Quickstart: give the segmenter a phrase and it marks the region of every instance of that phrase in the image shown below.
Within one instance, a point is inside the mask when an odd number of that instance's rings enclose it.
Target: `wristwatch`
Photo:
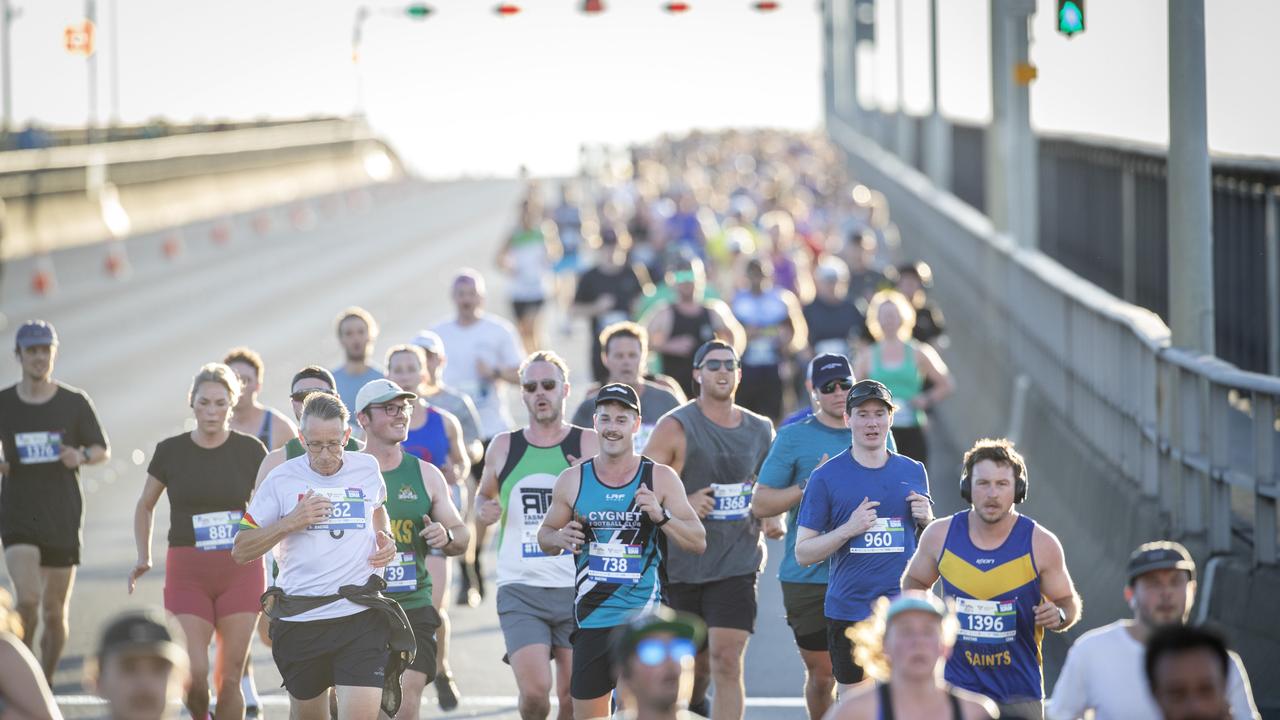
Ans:
[[[81,464],[85,464],[89,463],[90,459],[87,446],[85,447],[81,447],[80,450]]]
[[[446,532],[446,545],[451,544],[454,540],[454,535],[450,528],[445,528]]]
[[[669,522],[672,518],[670,511],[664,507],[663,510],[663,519],[653,525],[656,527],[661,527]]]
[[[1058,614],[1060,620],[1057,627],[1061,627],[1066,624],[1067,620],[1067,615],[1064,609],[1060,607],[1056,607]]]

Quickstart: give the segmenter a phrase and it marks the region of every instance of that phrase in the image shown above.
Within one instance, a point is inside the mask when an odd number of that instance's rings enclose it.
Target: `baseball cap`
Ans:
[[[690,640],[697,646],[701,645],[706,635],[706,624],[698,617],[689,613],[679,612],[662,605],[641,613],[615,631],[613,646],[616,659],[620,661],[629,656],[635,649],[640,640],[648,636],[660,633],[670,633]]]
[[[122,654],[158,656],[177,664],[185,665],[188,661],[183,632],[170,614],[157,608],[127,611],[113,619],[104,630],[98,648],[97,657],[100,664],[112,655]]]
[[[847,358],[838,354],[823,354],[817,356],[811,361],[809,374],[814,389],[819,388],[832,380],[849,379],[853,378],[853,371]]]
[[[1128,584],[1132,585],[1139,576],[1155,570],[1166,569],[1178,569],[1187,571],[1190,575],[1191,579],[1195,579],[1196,567],[1194,559],[1182,544],[1172,541],[1155,541],[1142,544],[1130,556],[1127,569]]]
[[[883,402],[891,409],[895,407],[891,393],[885,385],[875,380],[865,379],[853,384],[846,398],[846,412],[870,400],[878,400]]]
[[[948,613],[947,608],[937,596],[931,593],[917,590],[908,590],[899,595],[890,602],[885,617],[886,626],[899,614],[910,611],[917,611],[929,613],[941,618],[947,617]]]
[[[596,407],[606,402],[615,402],[620,403],[634,410],[638,413],[641,412],[640,400],[635,390],[629,385],[622,383],[610,383],[600,389],[595,400]]]
[[[693,366],[696,368],[701,366],[706,355],[715,350],[726,350],[732,353],[736,361],[738,356],[733,346],[719,339],[713,339],[700,346],[695,353],[693,360]]]
[[[392,380],[380,378],[367,383],[359,390],[356,398],[355,409],[357,413],[365,410],[371,404],[387,402],[398,398],[415,399],[419,397],[414,393],[404,390]]]
[[[16,346],[21,349],[43,345],[55,346],[59,343],[56,331],[51,324],[43,320],[31,320],[24,323],[18,328],[15,339]]]
[[[438,355],[444,355],[444,343],[441,337],[433,331],[427,330],[422,330],[411,340],[412,344],[417,346],[428,352]]]

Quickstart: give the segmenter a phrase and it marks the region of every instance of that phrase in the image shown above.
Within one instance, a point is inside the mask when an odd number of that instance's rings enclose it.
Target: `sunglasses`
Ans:
[[[523,390],[527,393],[533,393],[537,391],[540,383],[542,389],[546,391],[553,391],[559,384],[559,380],[545,379],[540,381],[534,381],[522,383]]]
[[[337,397],[337,393],[330,389],[323,389],[318,388],[314,389],[310,389],[293,392],[290,396],[293,402],[303,403],[307,397],[312,394],[319,393]]]
[[[644,665],[654,667],[668,660],[679,663],[688,658],[692,658],[696,653],[696,647],[691,639],[679,637],[666,640],[655,638],[646,638],[639,641],[635,649],[635,656]]]
[[[725,360],[715,359],[705,360],[698,368],[713,371],[718,371],[722,369],[726,371],[734,371],[737,366],[736,360],[731,359]]]
[[[846,392],[852,387],[852,381],[845,379],[836,379],[823,384],[819,389],[820,393],[825,394],[830,394],[838,390]]]

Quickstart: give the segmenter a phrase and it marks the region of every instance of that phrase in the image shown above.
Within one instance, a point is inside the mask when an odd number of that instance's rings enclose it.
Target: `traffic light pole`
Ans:
[[[1207,141],[1204,0],[1168,0],[1170,137],[1168,155],[1168,224],[1169,320],[1173,345],[1209,354],[1215,353],[1211,171]]]
[[[997,231],[1010,235],[1018,245],[1029,248],[1038,247],[1038,188],[1037,143],[1030,125],[1029,98],[1029,78],[1017,76],[1023,68],[1029,67],[1029,23],[1036,9],[1035,0],[991,0],[992,122],[987,131],[986,173],[987,181],[987,212]]]

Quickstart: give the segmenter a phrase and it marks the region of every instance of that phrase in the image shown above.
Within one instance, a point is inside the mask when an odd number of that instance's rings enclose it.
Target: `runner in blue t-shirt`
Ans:
[[[823,717],[830,706],[835,682],[828,647],[824,602],[828,580],[828,568],[825,560],[807,568],[796,563],[794,550],[798,510],[805,487],[814,468],[851,447],[851,434],[844,421],[844,403],[853,384],[852,369],[846,356],[823,353],[809,363],[806,382],[816,412],[780,429],[760,472],[752,507],[752,513],[761,518],[787,513],[785,553],[780,565],[779,574],[786,617],[806,669],[805,695],[810,718],[814,720]],[[896,451],[891,433],[887,448]]]
[[[878,597],[897,594],[900,579],[916,547],[917,529],[925,527],[933,518],[926,471],[922,464],[888,450],[887,445],[894,409],[892,395],[884,385],[871,379],[854,384],[845,401],[845,414],[852,437],[852,445],[813,472],[804,492],[799,514],[795,553],[798,564],[809,566],[831,559],[829,583],[824,602],[828,642],[834,676],[842,692],[863,679],[863,670],[853,660],[851,643],[844,630],[871,615],[871,605]]]

